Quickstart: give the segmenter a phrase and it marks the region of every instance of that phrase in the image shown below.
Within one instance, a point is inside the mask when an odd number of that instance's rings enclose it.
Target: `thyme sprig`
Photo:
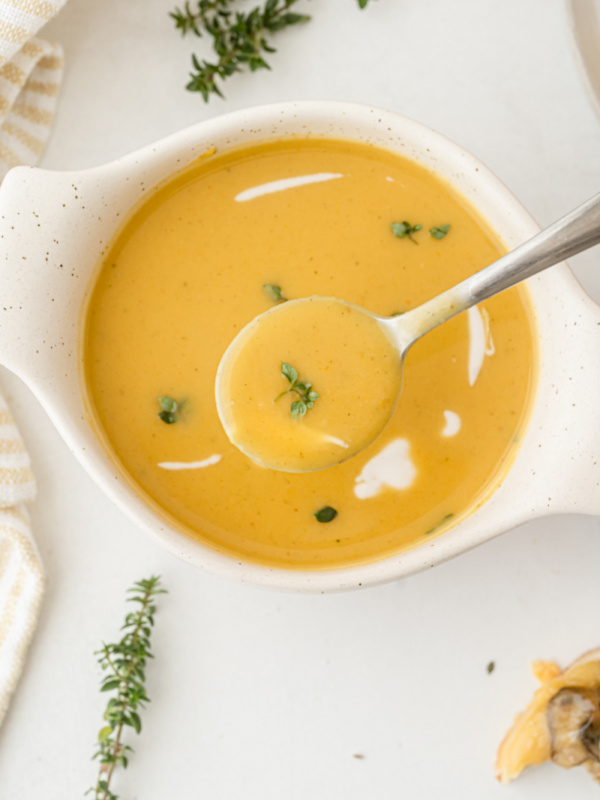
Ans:
[[[299,399],[292,402],[290,411],[292,419],[300,419],[312,408],[319,395],[312,390],[312,384],[308,382],[299,382],[299,378],[297,370],[287,362],[282,362],[281,367],[281,373],[290,383],[289,388],[280,393],[274,400],[275,403],[282,397],[290,392],[294,392],[298,395]]]
[[[252,72],[271,68],[263,54],[277,52],[271,43],[272,35],[290,26],[310,21],[310,15],[296,13],[290,10],[298,0],[267,0],[262,7],[258,6],[247,12],[233,11],[234,0],[196,0],[194,5],[187,0],[182,8],[177,7],[169,14],[182,36],[193,34],[199,37],[206,35],[212,39],[212,47],[217,58],[211,61],[192,55],[193,69],[186,87],[189,91],[199,92],[207,103],[213,94],[223,97],[219,82],[247,68]],[[370,0],[357,0],[359,8],[364,9]]]
[[[139,604],[138,610],[127,614],[122,628],[125,632],[119,643],[103,644],[102,649],[97,652],[99,664],[107,674],[101,681],[101,692],[113,692],[114,696],[109,699],[103,716],[107,723],[98,733],[98,749],[92,758],[99,758],[100,764],[96,785],[88,790],[87,794],[93,793],[94,800],[119,800],[109,787],[116,766],[128,767],[128,755],[133,749],[121,741],[125,727],[131,727],[139,734],[142,726],[139,712],[149,700],[145,687],[145,672],[147,660],[153,656],[150,650],[150,638],[156,610],[154,598],[166,591],[160,588],[160,577],[154,576],[148,579],[138,581],[128,590],[131,594],[128,600]]]
[[[309,21],[311,16],[295,13],[290,10],[299,0],[267,0],[262,8],[258,6],[248,12],[234,11],[230,8],[234,0],[197,0],[197,9],[193,12],[188,1],[182,9],[176,8],[170,15],[183,35],[191,32],[198,36],[206,34],[212,38],[212,46],[218,58],[214,61],[201,60],[193,53],[192,58],[193,69],[186,87],[189,91],[199,92],[207,103],[212,93],[224,97],[217,79],[222,81],[247,67],[252,73],[260,69],[271,69],[263,54],[276,52],[269,37],[287,27]]]

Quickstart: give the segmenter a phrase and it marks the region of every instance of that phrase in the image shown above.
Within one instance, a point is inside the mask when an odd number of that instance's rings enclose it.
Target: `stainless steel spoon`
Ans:
[[[396,317],[384,317],[340,299],[333,301],[360,311],[376,321],[393,341],[398,351],[402,368],[407,353],[412,345],[428,332],[460,313],[510,287],[600,242],[600,193],[561,219],[492,264],[414,309]],[[291,301],[276,307],[255,319],[238,334],[223,356],[218,369],[216,383],[216,400],[220,419],[230,440],[248,456],[264,466],[282,470],[282,467],[253,452],[252,442],[244,439],[239,430],[233,431],[232,418],[228,412],[232,399],[227,395],[228,377],[235,358],[240,358],[240,343],[246,341],[264,318],[271,314],[285,314],[287,308],[318,299],[313,297]],[[382,432],[396,408],[392,405],[388,416],[377,430],[371,430],[369,414],[363,413],[365,429],[357,434],[356,441],[363,444],[353,447],[351,443],[332,458],[331,462],[321,467],[332,466],[346,460],[364,448],[365,430],[371,442]],[[292,468],[286,466],[286,471],[298,472],[311,470],[303,469],[303,459]]]

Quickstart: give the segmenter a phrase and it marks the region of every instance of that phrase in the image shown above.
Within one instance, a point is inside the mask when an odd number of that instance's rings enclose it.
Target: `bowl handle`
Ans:
[[[0,188],[0,363],[18,375],[38,394],[62,383],[65,377],[77,374],[77,352],[81,313],[92,273],[120,222],[137,198],[134,190],[123,186],[122,169],[114,162],[99,168],[77,172],[54,172],[28,167],[16,167],[8,173]]]
[[[83,277],[76,265],[79,261],[77,251],[69,251],[62,239],[66,229],[70,239],[73,227],[78,227],[81,215],[73,213],[72,202],[67,212],[66,187],[63,175],[26,167],[17,167],[8,173],[0,189],[0,238],[3,256],[0,262],[1,303],[0,308],[0,363],[30,383],[35,376],[47,373],[49,360],[56,369],[56,361],[61,361],[61,351],[65,348],[71,321],[77,321],[77,299],[80,295],[79,286]]]
[[[531,501],[536,504],[538,513],[582,513],[600,515],[600,308],[574,280],[561,298],[560,323],[549,319],[543,336],[541,359],[550,365],[543,373],[538,390],[540,400],[529,426],[530,452],[536,451],[529,466]],[[549,316],[559,310],[555,307],[549,310]]]

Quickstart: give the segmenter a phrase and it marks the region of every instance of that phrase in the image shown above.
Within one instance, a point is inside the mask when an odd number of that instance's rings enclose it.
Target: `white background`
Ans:
[[[460,558],[402,582],[350,594],[325,596],[284,595],[232,584],[196,570],[162,551],[122,516],[83,473],[27,388],[5,371],[0,377],[33,459],[40,492],[32,510],[34,530],[49,579],[43,609],[22,679],[0,734],[0,796],[3,800],[76,799],[95,781],[96,763],[90,761],[106,697],[98,693],[99,670],[92,651],[118,634],[128,584],[158,572],[171,593],[161,600],[149,679],[150,703],[129,769],[119,774],[113,787],[123,800],[364,800],[451,800],[597,798],[599,789],[581,769],[569,773],[550,765],[529,772],[509,788],[498,785],[492,776],[495,751],[513,717],[535,689],[528,665],[533,658],[554,658],[563,664],[600,643],[600,520],[588,517],[556,517],[525,525]],[[558,0],[373,0],[362,13],[354,0],[301,0],[314,21],[278,35],[272,71],[237,77],[225,85],[227,100],[204,101],[184,90],[191,52],[203,42],[180,40],[167,15],[172,0],[71,0],[46,31],[66,48],[67,72],[54,133],[42,165],[52,169],[83,168],[101,163],[212,115],[254,104],[293,99],[338,99],[362,102],[398,111],[436,128],[474,153],[498,174],[543,226],[600,189],[600,127],[577,71],[565,7]],[[600,254],[596,250],[571,262],[586,288],[600,301]]]

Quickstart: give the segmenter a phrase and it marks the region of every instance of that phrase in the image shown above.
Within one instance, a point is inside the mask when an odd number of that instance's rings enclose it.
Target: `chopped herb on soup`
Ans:
[[[321,523],[326,523],[330,522],[335,519],[338,514],[337,510],[330,506],[325,506],[318,511],[314,513],[316,520]]]
[[[318,393],[312,390],[312,383],[308,382],[300,382],[297,370],[287,362],[282,362],[281,367],[281,373],[290,383],[290,387],[283,391],[275,398],[274,402],[276,402],[282,397],[291,392],[297,393],[299,399],[292,402],[290,411],[292,419],[300,419],[311,409],[316,401],[319,397]]]
[[[413,238],[413,234],[422,230],[422,224],[411,225],[408,221],[394,222],[391,225],[392,234],[398,238],[409,238],[413,243],[418,244],[418,242]]]
[[[281,287],[277,285],[266,283],[268,284],[263,284],[263,288],[267,295],[270,299],[276,302],[284,302],[288,299],[283,295]]]
[[[161,409],[157,416],[165,423],[168,424],[174,424],[179,418],[181,407],[181,403],[179,403],[172,398],[167,396],[159,396],[157,400]]]
[[[443,224],[443,225],[432,227],[429,230],[431,237],[435,239],[439,240],[443,239],[447,235],[451,228],[451,224]]]

